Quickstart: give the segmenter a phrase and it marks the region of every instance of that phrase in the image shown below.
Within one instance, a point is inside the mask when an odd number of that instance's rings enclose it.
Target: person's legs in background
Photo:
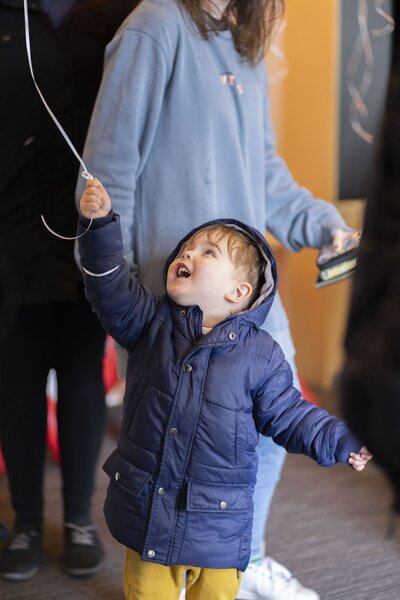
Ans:
[[[96,466],[105,427],[105,395],[102,374],[102,362],[104,349],[105,333],[94,313],[82,294],[79,303],[60,305],[57,320],[57,358],[55,366],[58,380],[58,393],[57,416],[62,469],[65,529],[64,568],[68,574],[77,576],[93,574],[100,569],[104,553],[94,527],[91,522],[90,505],[94,484]]]
[[[47,405],[46,396],[47,375],[51,366],[51,356],[53,348],[53,305],[36,305],[21,308],[7,337],[2,344],[0,352],[0,438],[4,457],[15,516],[14,530],[10,544],[0,555],[0,576],[12,580],[21,580],[28,579],[37,573],[41,547],[43,502],[43,478],[46,444]]]
[[[90,521],[90,502],[93,490],[95,469],[105,425],[105,408],[102,363],[105,333],[82,294],[81,301],[76,303],[57,303],[24,307],[0,350],[0,435],[15,516],[14,532],[8,545],[0,554],[0,576],[10,580],[25,580],[33,576],[38,570],[41,546],[43,510],[43,479],[46,445],[47,405],[46,386],[49,369],[56,368],[58,382],[57,414],[63,484],[65,531],[64,568],[71,575],[89,575],[100,569],[103,551],[95,530]]]
[[[319,596],[315,591],[305,587],[292,575],[288,569],[270,557],[265,556],[265,543],[264,538],[266,525],[273,496],[280,477],[286,456],[286,451],[271,439],[261,435],[257,447],[258,462],[257,481],[253,498],[254,504],[254,511],[250,563],[243,575],[237,600],[318,600]],[[294,386],[301,389],[293,357],[289,362],[294,375]]]
[[[260,436],[258,446],[257,444],[258,466],[257,482],[253,498],[254,510],[251,549],[251,561],[257,561],[265,557],[265,540],[264,539],[266,524],[269,514],[271,504],[276,487],[280,479],[281,473],[286,457],[286,452],[284,448],[278,445],[270,438]]]

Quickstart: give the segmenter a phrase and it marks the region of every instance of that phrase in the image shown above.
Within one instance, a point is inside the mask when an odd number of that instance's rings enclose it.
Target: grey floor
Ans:
[[[280,484],[276,492],[266,533],[268,553],[286,565],[306,584],[319,592],[322,600],[400,600],[400,535],[387,539],[386,535],[391,499],[391,490],[379,470],[372,464],[360,475],[349,468],[338,466],[324,470],[305,457],[292,455],[287,458]],[[93,578],[81,580],[69,578],[60,570],[61,540],[60,479],[57,465],[49,461],[46,474],[46,499],[45,560],[38,575],[31,582],[11,584],[0,580],[0,600],[122,600],[123,596],[121,583],[123,559],[123,549],[108,535],[102,515],[102,507],[107,477],[99,470],[94,506],[94,517],[107,550],[107,557],[103,570]],[[5,478],[0,476],[0,519],[10,525],[12,516]],[[109,452],[114,443],[110,437],[105,436],[102,458]]]

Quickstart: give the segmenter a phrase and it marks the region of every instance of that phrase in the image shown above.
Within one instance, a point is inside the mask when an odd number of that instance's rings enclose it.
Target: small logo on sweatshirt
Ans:
[[[236,90],[239,95],[243,95],[244,94],[244,90],[243,85],[239,83],[236,81],[236,77],[233,73],[229,72],[224,72],[219,75],[220,83],[221,81],[222,85],[231,87],[236,89]]]

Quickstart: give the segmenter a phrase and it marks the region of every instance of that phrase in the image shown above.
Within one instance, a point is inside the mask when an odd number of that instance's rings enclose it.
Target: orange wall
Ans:
[[[298,182],[311,190],[314,195],[334,202],[336,198],[337,180],[338,106],[338,73],[340,42],[338,0],[286,0],[286,28],[277,41],[287,57],[290,72],[282,82],[271,85],[272,114],[278,140],[278,148]],[[350,286],[349,282],[343,282],[322,290],[317,290],[314,286],[317,273],[315,265],[316,250],[304,250],[296,255],[280,248],[278,256],[282,297],[289,315],[297,353],[297,364],[304,378],[319,387],[329,388],[341,362],[341,348]],[[338,206],[352,226],[360,226],[360,208],[357,202],[341,202]]]

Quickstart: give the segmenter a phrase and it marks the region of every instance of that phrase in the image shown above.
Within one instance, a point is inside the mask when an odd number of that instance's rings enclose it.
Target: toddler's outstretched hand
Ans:
[[[109,215],[111,208],[111,201],[109,196],[102,184],[96,179],[88,179],[80,201],[80,209],[81,213],[84,217],[97,219]]]
[[[365,467],[368,461],[372,459],[372,455],[366,447],[362,447],[359,453],[351,452],[348,461],[354,470],[358,471],[362,471]]]

